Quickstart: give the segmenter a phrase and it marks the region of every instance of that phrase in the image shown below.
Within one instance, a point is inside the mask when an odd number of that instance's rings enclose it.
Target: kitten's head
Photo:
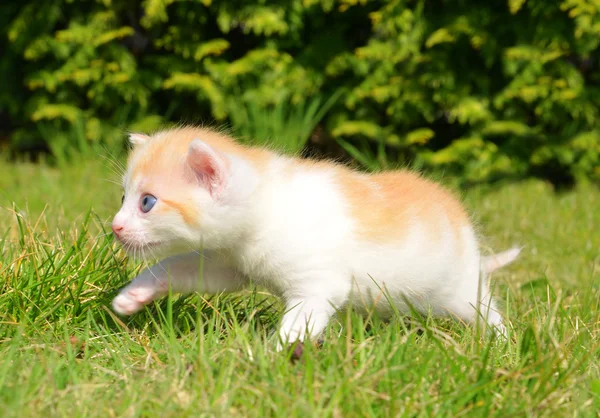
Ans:
[[[132,134],[129,139],[133,146],[123,181],[124,194],[121,208],[114,218],[112,226],[115,235],[129,252],[144,257],[160,257],[176,253],[219,246],[219,241],[235,220],[229,219],[236,202],[232,197],[233,190],[232,158],[214,147],[215,140],[228,141],[228,139],[209,131],[188,128],[161,132],[151,136]],[[202,139],[203,134],[210,136],[212,146]]]

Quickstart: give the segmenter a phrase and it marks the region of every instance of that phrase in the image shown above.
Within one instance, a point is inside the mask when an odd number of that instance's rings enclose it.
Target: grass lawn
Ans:
[[[110,301],[120,287],[130,280],[140,266],[131,262],[113,241],[107,223],[120,205],[121,189],[105,179],[117,179],[101,158],[58,170],[43,165],[0,163],[0,409],[2,417],[66,416],[71,417],[152,417],[383,416],[599,416],[600,404],[600,232],[600,190],[587,185],[558,196],[543,182],[529,181],[496,189],[472,190],[464,197],[481,230],[486,247],[501,251],[516,243],[526,246],[521,259],[492,278],[509,323],[510,341],[493,341],[453,321],[398,317],[386,323],[375,317],[364,319],[349,311],[341,312],[331,325],[321,349],[307,345],[302,360],[293,363],[287,354],[272,352],[273,333],[283,307],[260,289],[227,296],[173,296],[132,317],[119,319],[110,311]]]

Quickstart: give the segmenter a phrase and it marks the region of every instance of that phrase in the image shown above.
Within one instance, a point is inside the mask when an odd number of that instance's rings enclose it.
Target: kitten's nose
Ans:
[[[123,229],[123,226],[124,225],[113,222],[112,224],[112,228],[113,232],[117,238],[120,238],[120,233],[121,233]]]

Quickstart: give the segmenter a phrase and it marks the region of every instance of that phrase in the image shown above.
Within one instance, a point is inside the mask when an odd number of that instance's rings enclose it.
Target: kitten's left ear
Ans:
[[[229,173],[229,167],[225,156],[207,144],[196,138],[192,140],[188,149],[187,162],[192,169],[196,177],[209,192],[214,195],[221,191],[225,184]]]
[[[140,145],[144,143],[150,139],[148,135],[137,133],[130,133],[128,137],[130,142],[133,146]]]

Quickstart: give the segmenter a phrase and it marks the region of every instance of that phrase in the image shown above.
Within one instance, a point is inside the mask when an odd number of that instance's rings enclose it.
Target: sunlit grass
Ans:
[[[3,417],[43,416],[254,416],[596,416],[600,403],[600,320],[599,259],[600,191],[588,186],[558,196],[544,183],[532,181],[492,190],[479,189],[468,192],[464,199],[474,213],[486,246],[500,251],[514,244],[526,246],[521,259],[492,278],[509,323],[510,342],[493,341],[477,335],[474,330],[451,321],[397,317],[386,323],[374,316],[367,320],[349,311],[340,312],[329,329],[321,349],[307,344],[301,361],[291,362],[288,354],[273,352],[273,334],[283,307],[259,288],[232,295],[171,297],[130,318],[118,318],[110,311],[110,301],[120,287],[133,277],[139,266],[129,262],[107,232],[106,224],[120,204],[120,187],[102,179],[118,180],[104,161],[100,158],[55,169],[43,165],[1,163],[0,170],[0,245],[0,409]]]

